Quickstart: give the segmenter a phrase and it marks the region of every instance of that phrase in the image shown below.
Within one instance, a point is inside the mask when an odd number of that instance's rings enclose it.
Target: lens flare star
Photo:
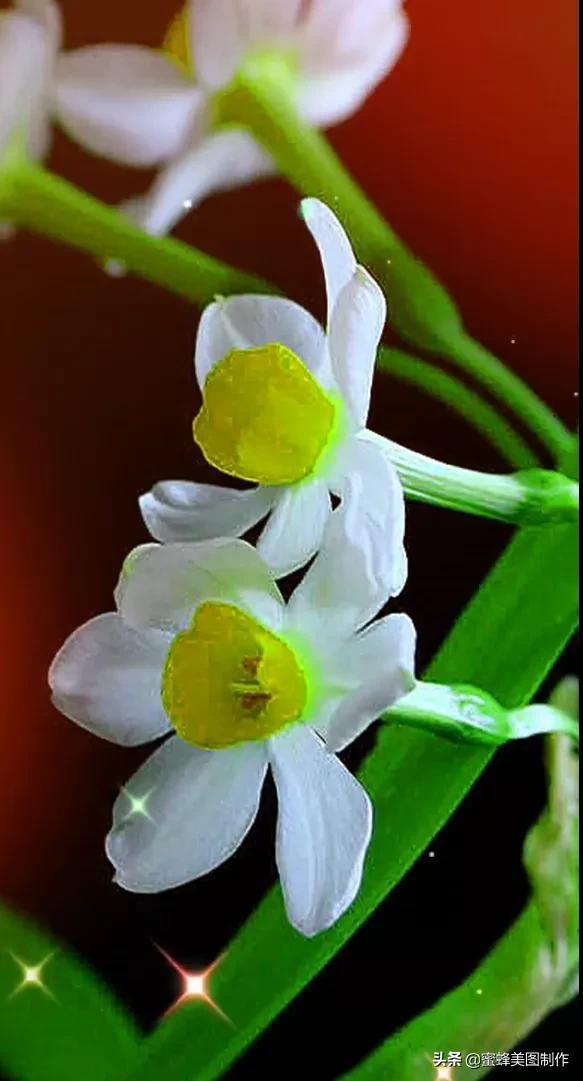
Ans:
[[[147,804],[154,790],[153,788],[138,797],[127,788],[122,786],[121,791],[128,801],[128,809],[125,818],[128,819],[137,816],[144,817],[153,822],[152,816],[149,813]]]
[[[9,997],[11,998],[21,993],[27,989],[37,989],[41,991],[50,998],[54,999],[54,996],[43,980],[43,972],[46,966],[55,954],[49,954],[41,961],[34,965],[27,964],[18,956],[11,952],[9,953],[15,963],[21,970],[22,977],[20,982],[15,988]]]
[[[202,972],[190,972],[177,963],[163,948],[155,944],[159,951],[181,978],[181,992],[177,999],[166,1012],[165,1017],[174,1012],[179,1008],[189,1002],[204,1001],[228,1023],[232,1024],[231,1020],[220,1008],[210,995],[209,981],[212,974],[218,966],[224,955],[218,958],[215,962]]]

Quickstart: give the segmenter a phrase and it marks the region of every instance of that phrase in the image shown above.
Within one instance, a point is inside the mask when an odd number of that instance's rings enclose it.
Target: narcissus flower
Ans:
[[[372,825],[372,808],[365,791],[334,754],[351,742],[387,707],[413,688],[414,629],[408,617],[397,613],[370,623],[387,598],[390,583],[376,538],[363,528],[361,483],[353,478],[344,503],[332,515],[321,551],[286,605],[271,573],[254,548],[237,539],[138,548],[127,558],[116,593],[117,611],[92,619],[70,637],[54,660],[49,677],[56,707],[95,734],[128,746],[169,735],[118,796],[106,847],[120,885],[135,892],[155,892],[181,885],[216,868],[238,848],[255,819],[266,771],[272,769],[279,800],[276,857],[289,919],[302,934],[311,936],[334,924],[357,895]]]
[[[135,46],[109,45],[84,48],[64,55],[60,60],[56,101],[59,117],[65,128],[82,144],[97,153],[131,165],[165,165],[150,194],[127,205],[128,212],[153,234],[167,233],[187,210],[213,191],[235,187],[274,170],[271,161],[244,130],[214,130],[213,105],[215,97],[229,85],[242,65],[253,55],[269,53],[285,58],[295,88],[299,107],[306,120],[323,127],[351,115],[396,62],[406,42],[408,25],[400,0],[306,0],[190,0],[169,30],[164,53]]]
[[[210,463],[232,476],[257,483],[257,487],[245,490],[176,481],[161,482],[140,499],[142,514],[153,537],[163,542],[206,539],[213,536],[240,535],[269,514],[258,544],[259,552],[279,576],[301,567],[317,551],[332,510],[331,494],[341,499],[350,477],[358,473],[363,485],[365,515],[376,522],[381,544],[389,533],[394,562],[390,592],[395,596],[403,586],[407,567],[403,547],[404,501],[398,476],[380,446],[373,444],[365,427],[377,347],[386,316],[385,296],[366,270],[357,264],[348,240],[335,215],[320,201],[309,199],[302,202],[303,215],[321,254],[328,295],[328,327],[327,334],[311,314],[289,299],[259,296],[241,296],[215,302],[203,312],[196,345],[195,364],[204,404],[194,423],[194,437]]]
[[[48,151],[50,100],[55,60],[60,41],[61,29],[58,7],[49,0],[15,0],[11,8],[0,10],[0,157],[15,137],[20,138],[27,153],[33,160],[41,159]]]

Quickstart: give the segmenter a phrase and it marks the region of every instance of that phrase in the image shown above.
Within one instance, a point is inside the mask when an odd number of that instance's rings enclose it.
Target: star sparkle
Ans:
[[[43,980],[43,973],[46,966],[55,954],[53,953],[49,954],[39,962],[33,965],[28,964],[15,954],[10,951],[10,955],[15,963],[21,971],[21,981],[15,988],[9,997],[13,997],[21,993],[27,989],[37,989],[52,999],[55,997]]]
[[[211,996],[209,981],[224,955],[220,956],[214,963],[201,972],[192,972],[182,967],[168,952],[156,944],[157,949],[178,974],[181,980],[181,992],[175,1001],[166,1012],[165,1017],[174,1012],[179,1008],[187,1003],[197,1001],[204,1001],[227,1022],[232,1024],[231,1020],[220,1008]]]
[[[154,821],[148,810],[148,801],[155,789],[151,789],[139,796],[133,793],[123,785],[121,791],[128,801],[128,809],[124,818],[127,819],[137,816],[146,818],[152,822]]]

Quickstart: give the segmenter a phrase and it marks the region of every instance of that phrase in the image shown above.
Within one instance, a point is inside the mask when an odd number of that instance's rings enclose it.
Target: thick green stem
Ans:
[[[380,348],[377,364],[380,370],[416,387],[443,403],[461,416],[490,442],[509,465],[517,469],[531,468],[541,464],[529,446],[504,417],[477,393],[463,384],[459,379],[431,363],[394,348]]]
[[[217,294],[273,292],[273,288],[255,276],[237,270],[179,241],[152,237],[134,225],[121,212],[98,201],[40,166],[26,160],[12,149],[0,164],[0,219],[45,235],[90,254],[104,263],[109,260],[121,261],[125,269],[199,304],[210,303]]]
[[[323,199],[340,218],[354,242],[360,259],[370,268],[388,293],[392,323],[405,340],[447,357],[472,374],[521,418],[556,458],[563,453],[569,434],[560,421],[533,391],[487,350],[472,340],[464,328],[457,307],[433,274],[410,252],[348,173],[324,137],[303,121],[295,104],[294,84],[287,64],[282,58],[270,54],[252,58],[240,71],[231,87],[217,98],[216,113],[218,123],[242,125],[249,129],[275,160],[279,170],[303,193]]]
[[[367,439],[379,446],[388,459],[395,466],[408,497],[422,502],[492,519],[524,525],[541,525],[545,523],[577,520],[579,507],[579,485],[561,474],[540,469],[525,470],[509,475],[483,473],[444,463],[404,447],[373,432],[367,432]]]
[[[205,1011],[179,1011],[160,1026],[150,1040],[143,1061],[129,1075],[132,1081],[182,1081],[186,1078],[209,1081],[222,1077],[229,1067],[333,957],[392,890],[455,809],[491,758],[491,749],[453,743],[420,731],[383,727],[376,747],[363,766],[359,777],[371,796],[375,810],[375,827],[359,899],[334,928],[308,941],[292,930],[287,921],[279,888],[272,891],[232,942],[214,977],[213,994],[233,1022],[233,1028],[221,1024]],[[513,709],[528,703],[572,633],[577,621],[577,534],[574,525],[519,532],[451,632],[441,651],[430,667],[426,678],[436,682],[477,684],[505,706]]]

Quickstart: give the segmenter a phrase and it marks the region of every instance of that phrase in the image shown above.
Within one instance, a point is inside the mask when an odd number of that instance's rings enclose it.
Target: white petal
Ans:
[[[140,497],[139,502],[144,521],[151,535],[158,541],[165,543],[185,541],[198,541],[229,536],[240,536],[267,514],[274,501],[273,489],[265,487],[241,490],[183,481],[166,481],[156,484],[152,490]]]
[[[380,445],[369,440],[370,433],[366,429],[347,441],[341,449],[339,458],[336,464],[336,476],[330,477],[331,489],[341,496],[347,478],[354,473],[358,474],[363,484],[362,510],[367,522],[367,530],[371,544],[377,544],[378,572],[385,582],[392,598],[402,591],[407,578],[408,565],[404,544],[405,522],[405,503],[402,485],[394,466]]]
[[[79,628],[67,639],[51,665],[49,679],[55,706],[68,717],[96,735],[123,745],[137,745],[166,734],[170,727],[162,705],[161,692],[162,672],[170,643],[168,636],[156,630],[140,631],[127,626],[117,613],[107,613],[91,620]]]
[[[257,550],[277,578],[289,574],[303,566],[311,559],[320,546],[325,526],[331,513],[331,502],[327,483],[317,479],[311,482],[287,488],[275,506],[257,543]]]
[[[339,295],[332,316],[329,331],[329,348],[334,378],[345,400],[354,423],[359,429],[365,425],[369,409],[372,381],[377,351],[386,318],[386,303],[384,295],[378,284],[363,267],[359,266]]]
[[[403,614],[392,614],[372,625],[334,654],[333,668],[328,674],[337,686],[352,683],[354,688],[321,727],[315,722],[330,751],[338,752],[356,739],[379,715],[414,688],[415,629],[409,617]]]
[[[310,937],[333,925],[351,904],[359,890],[364,859],[372,831],[372,806],[364,789],[335,756],[329,753],[315,734],[309,728],[299,728],[270,742],[270,755],[279,801],[276,849],[276,856],[287,912],[291,923],[303,934]]]
[[[157,236],[166,235],[193,208],[210,195],[237,187],[271,174],[275,170],[272,161],[247,132],[240,130],[228,130],[207,135],[195,146],[186,150],[162,169],[148,193],[122,204],[122,210],[147,232]]]
[[[297,28],[304,16],[305,0],[287,0],[278,3],[273,0],[238,0],[239,9],[242,14],[242,18],[247,29],[247,39],[251,42],[259,43],[272,42],[282,42],[290,47],[290,36]]]
[[[327,296],[327,321],[329,326],[334,308],[339,295],[351,279],[357,267],[356,260],[348,237],[339,220],[327,205],[315,198],[302,199],[301,208],[302,216],[316,243],[319,251],[325,277]]]
[[[129,165],[149,167],[180,153],[187,140],[202,132],[206,123],[203,93],[174,64],[160,52],[138,46],[103,45],[84,48],[63,54],[58,60],[55,106],[58,117],[68,133],[82,145],[95,153]]]
[[[343,501],[330,517],[318,555],[291,597],[288,607],[288,621],[299,631],[309,636],[316,647],[348,637],[372,618],[402,582],[404,557],[402,542],[404,517],[402,489],[395,472],[376,448],[376,454],[362,453],[359,445],[353,452],[352,464],[359,466],[341,478],[338,491]]]
[[[0,154],[13,136],[23,133],[28,151],[33,158],[41,158],[47,150],[49,132],[48,113],[48,87],[55,51],[55,43],[46,28],[29,15],[16,11],[0,11]]]
[[[246,29],[237,0],[197,0],[189,6],[191,33],[191,43],[193,58],[193,66],[198,78],[202,84],[214,90],[226,86],[231,80],[244,54],[247,44]]]
[[[366,0],[366,4],[355,4],[353,0],[312,0],[302,39],[302,65],[312,71],[324,71],[350,65],[371,56],[378,48],[381,41],[389,36],[394,21],[403,19],[403,0]]]
[[[13,0],[13,7],[18,10],[26,14],[31,16],[47,30],[51,36],[56,48],[59,46],[62,35],[62,18],[60,10],[57,4],[51,0]]]
[[[191,19],[191,40],[195,70],[202,83],[214,89],[226,86],[231,80],[246,54],[268,48],[277,50],[279,45],[287,53],[294,52],[297,46],[296,31],[302,19],[305,0],[196,0],[190,5]]]
[[[165,545],[144,545],[134,550],[125,562],[116,592],[116,599],[120,612],[129,624],[138,628],[154,627],[175,632],[188,624],[195,608],[201,601],[212,600],[229,602],[250,612],[271,627],[279,627],[284,609],[282,598],[270,572],[253,547],[242,540],[219,539],[199,542]]]
[[[255,819],[267,766],[265,746],[261,744],[246,744],[222,751],[206,751],[190,746],[177,738],[171,738],[152,755],[130,781],[115,803],[112,829],[107,838],[106,851],[116,870],[115,881],[129,891],[151,893],[175,887],[207,873],[225,861],[238,848]],[[129,796],[144,800],[146,813],[132,814]]]
[[[395,65],[407,42],[409,31],[409,22],[401,10],[393,15],[385,11],[381,22],[374,28],[370,43],[358,45],[353,35],[345,34],[345,41],[351,41],[348,51],[331,49],[324,54],[316,49],[304,56],[303,74],[299,89],[299,107],[305,118],[315,125],[325,127],[339,122],[352,115]],[[359,6],[358,15],[363,10]]]
[[[197,376],[201,389],[211,369],[234,349],[247,349],[275,342],[282,343],[295,352],[316,376],[327,360],[326,338],[320,325],[309,312],[291,300],[275,297],[243,295],[217,301],[206,308],[200,321],[196,345],[195,362]]]

